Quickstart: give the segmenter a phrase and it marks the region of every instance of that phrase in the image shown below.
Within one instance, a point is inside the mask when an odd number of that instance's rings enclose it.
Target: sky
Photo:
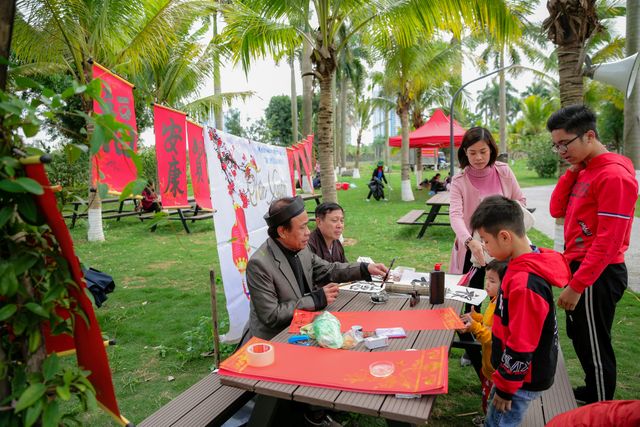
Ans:
[[[255,92],[254,96],[244,102],[239,101],[235,102],[233,107],[238,109],[244,122],[257,120],[262,117],[271,97],[279,95],[285,95],[290,96],[290,69],[284,61],[281,65],[276,65],[272,59],[262,59],[254,62],[248,75],[245,74],[239,65],[235,67],[230,66],[224,67],[221,71],[222,92],[251,91]],[[510,78],[510,82],[518,92],[525,90],[534,80],[532,72],[524,71],[517,78]],[[538,5],[530,20],[535,23],[540,23],[549,15],[546,6],[546,0],[542,0]],[[474,95],[492,81],[490,77],[479,81],[468,86],[466,90],[471,95],[470,104],[474,105]],[[480,76],[474,66],[470,63],[465,63],[463,67],[463,83]],[[141,137],[144,145],[152,145],[154,139],[152,129],[143,132]],[[200,92],[200,96],[207,96],[213,93],[213,86],[210,81]],[[625,28],[624,19],[618,19],[615,26],[619,34],[624,34]],[[302,82],[299,76],[296,83],[298,95],[302,95]],[[365,132],[363,139],[365,143],[372,141],[371,132]],[[300,75],[299,63],[296,63],[296,75]],[[352,131],[352,144],[355,144],[355,131]]]

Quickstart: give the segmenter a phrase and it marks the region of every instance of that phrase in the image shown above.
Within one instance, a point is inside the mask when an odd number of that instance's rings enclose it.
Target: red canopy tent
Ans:
[[[449,117],[445,115],[441,109],[437,109],[426,123],[422,126],[409,134],[410,144],[410,148],[445,148],[450,146],[450,121]],[[455,146],[459,146],[466,131],[460,126],[458,122],[454,120],[453,131],[454,129],[454,142]],[[401,147],[402,139],[401,135],[388,138],[390,147]]]

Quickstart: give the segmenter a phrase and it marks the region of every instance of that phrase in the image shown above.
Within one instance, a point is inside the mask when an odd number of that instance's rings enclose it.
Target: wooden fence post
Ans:
[[[210,272],[211,305],[212,317],[212,324],[214,352],[214,363],[216,368],[218,368],[220,363],[220,346],[218,325],[217,308],[216,281],[215,272],[212,268]]]

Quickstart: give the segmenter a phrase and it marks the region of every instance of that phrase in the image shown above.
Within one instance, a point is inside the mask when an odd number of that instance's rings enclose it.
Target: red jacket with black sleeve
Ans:
[[[628,248],[636,201],[638,197],[638,185],[633,164],[628,158],[614,153],[603,153],[590,160],[585,169],[578,172],[567,171],[559,180],[550,200],[550,213],[554,218],[565,217],[564,227],[565,249],[564,254],[568,261],[579,261],[581,264],[568,285],[575,291],[581,293],[595,282],[609,264],[624,263],[624,253]]]
[[[540,249],[540,251],[522,255],[510,261],[498,294],[492,330],[492,364],[496,371],[491,375],[498,395],[509,401],[517,390],[542,391],[547,389],[553,384],[558,352],[558,333],[553,294],[551,286],[564,287],[570,279],[569,267],[563,255],[552,250]]]

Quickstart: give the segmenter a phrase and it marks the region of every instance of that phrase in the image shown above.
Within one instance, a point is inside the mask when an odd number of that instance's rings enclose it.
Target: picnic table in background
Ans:
[[[437,216],[440,215],[449,215],[450,198],[450,191],[437,192],[425,202],[429,210],[412,210],[397,220],[397,224],[408,225],[419,225],[421,228],[418,234],[417,238],[422,238],[425,232],[429,226],[450,226],[450,222],[436,222]],[[446,211],[441,212],[441,208],[446,207]],[[422,217],[425,215],[427,216],[423,221]]]
[[[317,207],[321,202],[322,195],[320,194],[308,194],[302,193],[304,194],[299,194],[305,203],[306,202],[314,199]],[[310,215],[309,220],[311,221],[315,221],[315,207],[311,210],[310,210],[306,212]]]

